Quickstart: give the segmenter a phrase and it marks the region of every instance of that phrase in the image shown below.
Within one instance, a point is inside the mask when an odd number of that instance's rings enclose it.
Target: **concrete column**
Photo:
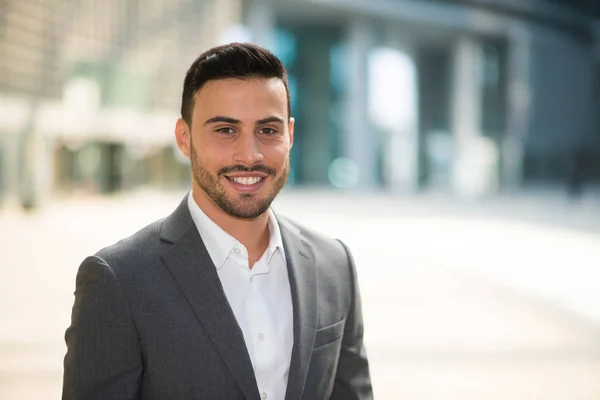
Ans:
[[[250,6],[247,21],[247,25],[250,32],[252,42],[260,46],[268,49],[272,51],[274,50],[274,34],[276,17],[274,8],[272,4],[272,0],[252,0]]]
[[[453,77],[452,114],[452,125],[454,136],[458,146],[467,143],[471,139],[480,135],[481,109],[481,93],[479,85],[479,77],[477,65],[480,49],[478,44],[475,40],[468,38],[461,38],[456,45],[454,54]]]
[[[374,187],[376,183],[376,145],[368,115],[368,66],[369,54],[375,43],[373,27],[366,19],[355,19],[349,24],[347,37],[348,49],[348,68],[347,72],[348,84],[346,117],[347,115],[347,128],[343,139],[345,143],[345,156],[353,162],[357,168],[358,175],[356,181],[355,188],[360,189]]]
[[[377,144],[381,147],[383,159],[383,170],[386,189],[394,193],[403,194],[418,191],[419,179],[418,78],[413,45],[410,38],[390,25],[387,30],[381,47],[374,54],[374,62],[370,73],[372,77],[373,85],[371,89],[370,108],[372,123],[378,125],[383,134]]]
[[[5,142],[6,140],[4,136],[0,132],[0,208],[8,195],[8,189],[7,184],[9,163],[6,159],[7,147]]]
[[[481,98],[479,66],[480,62],[480,47],[475,39],[464,37],[457,42],[454,55],[453,76],[453,90],[451,108],[451,124],[455,142],[455,158],[453,168],[453,188],[460,196],[477,197],[490,193],[496,189],[497,182],[497,148],[491,140],[483,136],[481,129]]]
[[[17,172],[19,167],[18,156],[18,135],[11,133],[0,134],[0,205],[7,202],[11,203],[17,201],[18,185],[18,176]]]
[[[510,33],[508,55],[507,131],[502,146],[501,176],[502,186],[510,190],[518,188],[522,182],[524,142],[530,125],[531,109],[531,94],[532,90],[531,73],[531,37],[525,28],[515,27]]]
[[[26,141],[21,142],[19,146],[25,146],[21,153],[26,159],[21,161],[21,166],[23,170],[19,171],[19,193],[22,206],[27,209],[34,208],[41,206],[48,201],[52,193],[54,181],[54,161],[53,148],[49,140],[45,137],[36,129],[33,134],[30,134]]]

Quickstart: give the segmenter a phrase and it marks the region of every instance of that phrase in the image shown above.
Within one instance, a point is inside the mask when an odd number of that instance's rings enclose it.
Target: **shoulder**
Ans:
[[[139,265],[148,264],[154,258],[159,256],[159,250],[162,246],[160,236],[161,229],[164,219],[160,219],[144,227],[128,237],[122,239],[115,243],[101,249],[93,255],[100,259],[116,273],[118,274],[125,269],[132,269]]]
[[[280,223],[292,228],[299,233],[300,233],[303,238],[313,246],[334,252],[338,255],[344,255],[346,252],[346,246],[339,239],[330,237],[318,231],[281,214],[277,214],[277,219]]]
[[[351,273],[353,260],[349,249],[346,244],[337,238],[330,237],[326,235],[285,216],[277,215],[278,221],[298,232],[303,241],[307,243],[311,249],[320,270],[325,270],[330,273],[343,274]]]

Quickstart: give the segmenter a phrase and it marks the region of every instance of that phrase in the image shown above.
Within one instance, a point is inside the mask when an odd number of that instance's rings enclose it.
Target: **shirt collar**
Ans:
[[[188,196],[188,207],[192,218],[208,252],[217,270],[221,269],[227,259],[237,244],[243,246],[239,241],[226,232],[206,215],[194,200],[191,191]],[[269,219],[268,224],[270,235],[269,244],[266,251],[267,261],[269,263],[278,249],[285,260],[282,237],[279,225],[272,211],[269,208]]]
[[[267,262],[270,263],[273,256],[279,249],[285,261],[285,255],[282,237],[280,228],[277,220],[272,210],[269,208],[269,219],[268,223],[270,235],[269,245],[267,249]]]

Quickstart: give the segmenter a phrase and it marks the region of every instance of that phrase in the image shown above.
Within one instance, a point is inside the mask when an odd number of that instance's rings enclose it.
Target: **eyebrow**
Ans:
[[[222,116],[215,116],[205,121],[204,126],[214,123],[223,122],[233,124],[239,124],[242,122],[239,120],[234,118]],[[265,118],[256,121],[256,125],[262,125],[275,122],[283,124],[285,122],[281,118],[273,116]]]
[[[234,124],[240,124],[241,122],[242,121],[233,118],[221,116],[215,116],[205,121],[204,126],[214,123],[221,122],[229,123]]]
[[[284,122],[281,118],[273,116],[272,116],[256,121],[257,126],[258,125],[261,125],[275,122],[283,124]]]

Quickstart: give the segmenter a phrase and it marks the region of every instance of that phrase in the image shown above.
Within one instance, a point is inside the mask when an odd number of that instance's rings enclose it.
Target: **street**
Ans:
[[[376,399],[427,400],[498,400],[600,400],[600,212],[573,210],[576,206],[555,202],[554,206],[542,207],[534,199],[517,203],[499,199],[486,205],[449,204],[442,199],[402,198],[379,195],[362,196],[289,190],[276,201],[275,209],[314,229],[343,240],[354,253],[362,292],[366,339]],[[34,400],[60,398],[65,329],[69,325],[77,267],[85,257],[171,212],[181,199],[182,193],[142,193],[103,198],[89,197],[56,201],[30,215],[10,208],[0,213],[0,400]]]

